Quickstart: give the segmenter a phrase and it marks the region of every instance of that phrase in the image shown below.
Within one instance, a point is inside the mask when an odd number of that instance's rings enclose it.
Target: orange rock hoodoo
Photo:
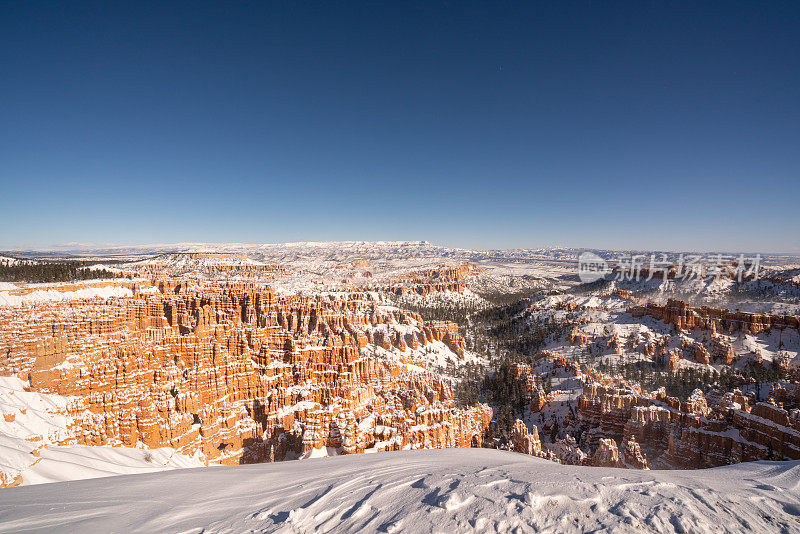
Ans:
[[[650,302],[641,306],[634,306],[629,310],[635,318],[648,315],[674,325],[679,330],[688,330],[694,328],[709,330],[713,333],[722,332],[730,334],[739,331],[749,334],[758,334],[769,329],[790,329],[800,332],[800,317],[796,316],[767,314],[757,314],[741,312],[731,312],[725,309],[718,309],[706,307],[691,307],[681,300],[669,299],[665,306]]]
[[[397,279],[397,282],[387,287],[381,286],[376,288],[392,292],[401,295],[407,292],[412,292],[424,296],[439,292],[451,291],[456,292],[462,292],[470,287],[465,281],[466,278],[480,273],[481,269],[469,262],[465,262],[458,266],[444,266],[411,272]]]
[[[62,443],[168,446],[190,455],[200,451],[208,462],[239,463],[279,460],[324,446],[342,448],[343,453],[410,448],[468,447],[479,443],[492,415],[485,404],[468,409],[455,409],[451,381],[433,372],[417,370],[427,364],[406,352],[398,359],[378,358],[363,350],[370,344],[403,351],[441,340],[463,355],[463,342],[454,323],[424,322],[418,315],[380,306],[373,293],[345,293],[341,296],[279,297],[266,286],[250,283],[204,284],[169,279],[153,292],[135,290],[133,298],[61,301],[0,310],[0,370],[29,380],[34,390],[70,396],[71,436]],[[417,364],[412,372],[403,361]]]
[[[734,462],[768,459],[800,459],[800,386],[790,391],[775,387],[772,397],[783,399],[782,406],[775,402],[761,402],[750,408],[747,399],[737,390],[723,395],[713,407],[709,407],[703,394],[698,389],[684,402],[666,395],[662,389],[654,394],[643,394],[638,387],[626,384],[606,385],[593,381],[586,384],[578,403],[578,425],[585,430],[586,446],[594,452],[593,465],[612,465],[619,459],[627,467],[645,468],[648,464],[657,468],[700,468],[721,466]],[[615,454],[616,443],[624,444]],[[791,414],[786,408],[792,406]]]

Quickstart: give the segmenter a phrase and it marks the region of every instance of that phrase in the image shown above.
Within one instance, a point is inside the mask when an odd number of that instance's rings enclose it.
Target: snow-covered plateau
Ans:
[[[110,297],[131,297],[133,292],[129,289],[112,281],[85,281],[68,284],[14,284],[6,282],[0,282],[0,306],[10,306],[17,307],[31,304],[51,301],[88,299],[97,298],[106,299]]]
[[[450,449],[349,456],[246,466],[202,468],[13,488],[0,491],[0,532],[82,531],[87,532],[496,532],[785,532],[800,531],[800,462],[760,462],[696,471],[645,471],[567,466],[520,454],[488,449]]]

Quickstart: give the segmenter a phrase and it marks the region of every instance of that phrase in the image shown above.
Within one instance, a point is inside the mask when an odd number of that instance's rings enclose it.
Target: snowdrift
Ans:
[[[521,454],[485,449],[451,449],[360,455],[258,465],[190,469],[31,486],[0,490],[0,532],[59,531],[104,532],[233,532],[256,531],[301,532],[423,532],[514,531],[575,532],[579,531],[742,532],[800,531],[800,462],[757,462],[697,471],[641,471],[564,466]]]

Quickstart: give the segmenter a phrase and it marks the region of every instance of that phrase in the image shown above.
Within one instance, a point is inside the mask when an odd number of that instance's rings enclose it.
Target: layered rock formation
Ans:
[[[526,454],[540,456],[542,452],[541,443],[538,434],[538,429],[534,426],[530,432],[524,422],[517,419],[511,433],[510,446],[511,450]]]
[[[579,426],[584,429],[586,438],[584,446],[594,452],[592,461],[597,465],[610,465],[616,461],[614,450],[616,443],[623,443],[622,452],[616,455],[626,467],[644,468],[649,464],[658,468],[692,468],[715,467],[737,462],[767,459],[800,459],[800,414],[796,387],[791,392],[777,388],[774,393],[791,405],[791,412],[776,401],[758,403],[751,408],[747,400],[738,390],[725,394],[715,406],[709,407],[703,394],[698,389],[684,402],[668,396],[661,390],[653,394],[644,394],[635,386],[623,383],[608,385],[592,382],[586,384],[578,403]]]
[[[288,297],[275,295],[268,286],[249,282],[227,283],[163,280],[145,290],[135,286],[134,297],[44,303],[16,308],[0,308],[0,370],[30,381],[31,389],[72,397],[70,435],[59,442],[66,444],[172,447],[185,454],[201,453],[206,461],[225,463],[259,462],[295,457],[322,447],[333,447],[347,453],[415,448],[467,447],[479,444],[492,412],[485,404],[468,409],[455,409],[451,381],[429,370],[420,347],[443,342],[463,357],[463,341],[453,323],[424,321],[420,316],[391,307],[374,293],[349,293]],[[380,346],[395,356],[387,357],[365,349]]]
[[[619,457],[619,452],[617,444],[613,439],[605,438],[601,438],[598,443],[598,445],[592,458],[590,464],[597,467],[624,467]]]
[[[674,325],[677,330],[688,330],[694,328],[709,330],[713,333],[722,332],[730,334],[740,331],[744,333],[755,335],[769,329],[790,329],[800,333],[800,317],[787,315],[759,314],[740,312],[732,312],[726,309],[720,309],[705,307],[691,307],[683,301],[675,299],[669,299],[665,305],[649,302],[644,305],[631,307],[629,311],[635,318],[647,315]]]
[[[525,393],[525,400],[528,404],[531,412],[536,412],[542,409],[551,399],[545,392],[542,386],[542,381],[541,376],[532,372],[530,366],[526,364],[516,364],[513,368],[512,380],[516,381],[519,385],[521,390]]]
[[[482,271],[477,266],[467,261],[457,266],[449,266],[445,265],[440,267],[413,271],[403,276],[398,276],[390,285],[375,286],[376,289],[388,291],[401,295],[410,292],[425,296],[433,293],[450,291],[459,292],[469,289],[469,285],[466,281],[467,277],[474,276]]]
[[[286,269],[280,265],[268,264],[256,261],[243,254],[205,253],[183,253],[171,254],[140,262],[124,264],[123,273],[130,276],[173,276],[186,277],[199,275],[216,277],[229,275],[247,278],[255,278],[266,275],[277,275],[287,273]]]

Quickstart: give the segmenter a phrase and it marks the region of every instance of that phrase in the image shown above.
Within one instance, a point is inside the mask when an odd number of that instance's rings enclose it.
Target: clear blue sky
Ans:
[[[397,3],[361,3],[49,2],[0,2],[0,248],[73,242],[104,243],[420,239],[453,246],[495,248],[553,245],[617,248],[772,251],[800,251],[800,2],[651,2]]]

